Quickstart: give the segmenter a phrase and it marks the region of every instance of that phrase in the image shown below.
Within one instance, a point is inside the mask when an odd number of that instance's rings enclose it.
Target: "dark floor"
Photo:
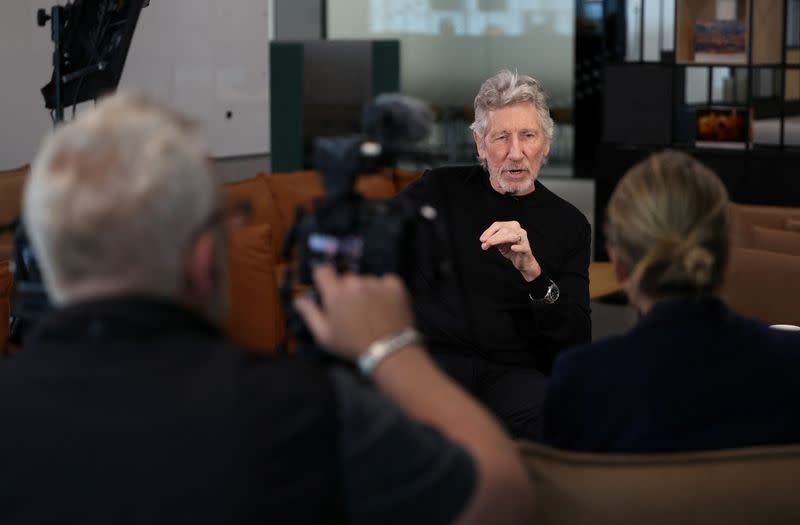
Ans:
[[[629,305],[609,304],[597,301],[592,301],[591,305],[592,313],[592,340],[595,341],[606,337],[623,333],[632,327],[636,322],[638,315],[634,309]]]

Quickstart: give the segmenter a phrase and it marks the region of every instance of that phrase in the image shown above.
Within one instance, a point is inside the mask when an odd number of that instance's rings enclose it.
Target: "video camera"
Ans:
[[[418,268],[437,279],[449,272],[443,230],[435,209],[429,205],[419,205],[404,199],[394,199],[387,201],[366,199],[353,188],[358,174],[374,174],[395,166],[398,160],[415,152],[414,144],[426,136],[432,125],[433,113],[424,103],[411,97],[395,94],[380,95],[363,113],[363,135],[347,137],[317,138],[313,143],[312,166],[321,172],[326,198],[318,201],[312,213],[307,214],[302,206],[298,206],[295,222],[284,241],[283,251],[286,256],[296,247],[298,264],[298,281],[305,285],[312,285],[311,271],[317,264],[330,263],[341,273],[349,272],[379,276],[388,273],[400,274],[413,296],[434,292],[428,283],[417,283]],[[290,332],[294,335],[301,353],[318,353],[303,322],[292,306],[294,274],[287,271],[281,292]]]

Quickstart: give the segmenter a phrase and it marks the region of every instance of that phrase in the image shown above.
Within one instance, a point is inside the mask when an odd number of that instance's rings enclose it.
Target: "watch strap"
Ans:
[[[358,358],[357,363],[359,370],[366,376],[371,376],[376,367],[389,356],[395,352],[407,346],[422,342],[422,336],[418,331],[413,328],[409,327],[396,334],[376,341],[370,344],[366,351]]]

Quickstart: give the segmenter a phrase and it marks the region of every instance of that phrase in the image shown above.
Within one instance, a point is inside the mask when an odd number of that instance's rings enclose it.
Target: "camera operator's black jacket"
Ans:
[[[434,290],[429,296],[415,298],[417,321],[433,352],[472,354],[500,363],[533,365],[548,374],[556,353],[570,345],[590,341],[591,335],[588,282],[591,231],[587,220],[576,208],[551,192],[538,179],[533,193],[519,197],[500,194],[491,187],[487,173],[480,165],[438,168],[427,172],[395,198],[433,205],[443,217],[447,231],[448,250],[454,269],[453,276],[438,284],[431,275],[417,276]],[[543,269],[543,275],[529,283],[525,281],[517,269],[495,249],[483,251],[478,237],[494,222],[517,220],[527,232],[532,251]],[[541,298],[546,292],[551,279],[559,286],[560,296],[554,304],[536,304],[528,297]]]
[[[4,525],[35,523],[128,524],[317,523],[390,524],[451,522],[468,503],[478,476],[470,454],[432,428],[409,419],[400,409],[347,371],[297,356],[268,356],[252,354],[227,341],[218,330],[201,317],[165,300],[141,297],[114,297],[83,302],[51,311],[26,338],[25,347],[0,359],[0,522]]]

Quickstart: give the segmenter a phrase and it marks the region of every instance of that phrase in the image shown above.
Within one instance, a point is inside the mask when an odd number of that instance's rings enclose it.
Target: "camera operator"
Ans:
[[[6,431],[0,433],[0,522],[6,524],[56,521],[70,523],[241,523],[246,522],[337,523],[521,523],[529,515],[532,491],[511,442],[492,418],[430,363],[413,330],[404,289],[396,277],[336,276],[327,266],[313,270],[323,307],[301,300],[299,306],[313,332],[340,357],[357,360],[380,392],[360,382],[352,372],[298,357],[253,355],[225,340],[214,324],[225,311],[228,210],[222,207],[221,194],[194,126],[184,118],[140,96],[119,94],[105,100],[47,138],[34,163],[24,194],[24,217],[54,309],[38,322],[20,351],[0,361],[0,418]]]

